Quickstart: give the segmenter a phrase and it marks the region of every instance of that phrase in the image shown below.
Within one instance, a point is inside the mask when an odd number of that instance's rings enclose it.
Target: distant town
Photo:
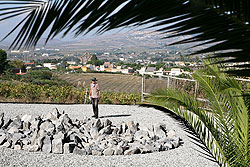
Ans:
[[[8,61],[22,61],[18,64],[23,63],[23,67],[13,68],[12,71],[19,75],[25,75],[27,71],[32,70],[47,69],[69,73],[92,72],[108,72],[112,73],[133,74],[147,74],[151,75],[155,74],[160,75],[168,75],[186,77],[191,77],[192,72],[198,68],[201,63],[198,57],[193,58],[187,57],[182,56],[180,52],[176,51],[154,52],[149,52],[137,53],[133,52],[125,53],[115,52],[117,53],[103,52],[94,53],[84,52],[78,52],[69,54],[65,54],[58,49],[48,49],[44,48],[37,48],[32,51],[20,50],[14,50],[8,51]]]

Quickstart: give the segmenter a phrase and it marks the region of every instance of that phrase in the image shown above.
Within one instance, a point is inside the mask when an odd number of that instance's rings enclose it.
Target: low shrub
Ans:
[[[44,84],[46,85],[39,85],[30,83],[16,82],[7,81],[0,84],[0,94],[1,100],[6,102],[11,101],[25,102],[48,103],[71,103],[82,104],[86,103],[88,104],[91,102],[88,98],[88,94],[86,94],[86,89],[81,88],[77,88],[73,86],[63,86]],[[141,98],[139,94],[131,93],[120,93],[102,92],[100,103],[105,104],[128,104],[126,105],[137,104]]]

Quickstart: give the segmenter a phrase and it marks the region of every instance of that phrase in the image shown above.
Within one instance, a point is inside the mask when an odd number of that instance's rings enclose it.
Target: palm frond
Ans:
[[[198,82],[202,92],[209,101],[208,107],[210,112],[204,108],[200,107],[199,102],[197,102],[195,98],[184,92],[169,89],[163,90],[153,93],[149,99],[150,103],[161,105],[173,110],[178,115],[185,119],[193,126],[195,130],[217,161],[226,166],[248,166],[250,157],[249,156],[250,136],[249,138],[250,130],[249,131],[250,124],[249,119],[250,113],[249,106],[250,96],[246,95],[242,96],[243,90],[240,84],[233,78],[220,71],[221,67],[219,68],[210,61],[203,61],[207,68],[197,71],[194,75],[194,77]],[[249,90],[244,93],[248,94]]]
[[[249,76],[250,72],[250,65],[246,63],[250,61],[249,53],[250,37],[249,25],[250,21],[249,2],[245,0],[222,0],[218,1],[212,0],[167,0],[108,0],[110,1],[102,0],[23,0],[19,1],[15,0],[7,0],[0,4],[0,20],[7,19],[26,13],[27,18],[21,21],[22,28],[15,41],[10,47],[22,47],[20,46],[30,47],[36,45],[38,41],[46,32],[52,26],[47,37],[47,41],[62,33],[66,35],[71,32],[74,32],[76,36],[87,33],[91,31],[95,31],[99,33],[120,27],[144,25],[150,23],[156,30],[166,34],[166,38],[185,35],[190,35],[190,38],[173,43],[174,44],[182,44],[196,42],[201,42],[199,46],[210,44],[207,48],[196,51],[192,54],[201,54],[210,52],[215,53],[214,57],[226,58],[225,63],[240,62],[245,63],[236,66],[232,69],[230,65],[228,71],[235,74]],[[6,4],[14,7],[6,7]]]
[[[229,166],[225,160],[226,158],[221,147],[221,140],[217,140],[222,136],[219,136],[220,132],[217,130],[219,129],[215,123],[215,121],[210,112],[203,110],[200,108],[198,103],[194,97],[190,97],[186,92],[171,90],[173,89],[169,89],[165,90],[160,90],[154,93],[150,96],[148,100],[152,103],[156,105],[160,105],[161,106],[166,107],[171,110],[178,115],[182,117],[189,122],[190,125],[194,128],[195,132],[199,135],[201,140],[205,143],[206,147],[210,150],[211,153],[220,164],[225,166],[226,164]]]

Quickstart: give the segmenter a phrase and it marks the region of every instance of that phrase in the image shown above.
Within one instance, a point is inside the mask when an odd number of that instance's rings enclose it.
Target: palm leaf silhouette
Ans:
[[[41,37],[49,30],[46,42],[61,33],[65,35],[73,32],[76,36],[83,35],[92,31],[100,33],[121,27],[146,25],[150,22],[150,27],[154,27],[158,31],[166,34],[166,38],[185,35],[191,35],[191,37],[168,45],[191,43],[196,42],[193,47],[206,45],[206,48],[193,52],[192,55],[198,54],[213,53],[216,58],[226,58],[220,62],[228,66],[227,72],[244,76],[250,76],[250,58],[249,54],[250,36],[249,28],[250,16],[249,8],[250,2],[245,0],[219,0],[221,1],[213,0],[107,0],[51,0],[7,0],[0,3],[0,21],[21,15],[27,14],[13,30],[20,26],[21,28],[16,38],[10,47],[15,48],[35,46]],[[228,63],[238,63],[233,65],[228,65]],[[8,37],[12,32],[5,37]]]

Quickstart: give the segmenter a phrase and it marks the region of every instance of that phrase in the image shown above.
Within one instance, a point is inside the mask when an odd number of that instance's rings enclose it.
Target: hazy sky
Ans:
[[[2,21],[0,21],[0,40],[12,30],[26,15],[24,13],[24,15],[16,17]],[[84,36],[82,35],[75,38],[73,33],[70,34],[70,33],[62,39],[62,34],[55,37],[55,39],[58,39],[64,41],[71,41],[86,38],[91,38],[96,36],[100,36],[100,34],[95,34],[95,32],[94,31]],[[114,30],[107,32],[106,32],[102,35],[108,35],[116,33],[129,32],[137,30],[140,30],[146,27],[145,25],[144,27],[132,28],[122,28]],[[20,29],[19,27],[13,34],[7,38],[4,42],[13,42],[14,39],[17,35]],[[14,6],[6,5],[1,5],[0,8],[4,8],[5,7],[9,8],[10,7],[14,7],[15,5]],[[114,11],[114,13],[124,6],[127,3],[124,3]],[[46,35],[42,37],[46,39]],[[48,30],[47,33],[49,32]],[[0,43],[1,45],[1,41]]]
[[[21,15],[23,16],[18,16],[13,18],[2,21],[0,21],[0,40],[2,39],[23,19],[25,15]],[[74,38],[74,34],[72,32],[70,35],[70,33],[62,39],[62,35],[59,35],[54,38],[59,39],[65,41],[70,41],[85,38],[89,38],[94,37],[98,35],[98,36],[101,34],[95,34],[95,32],[94,31],[84,36],[83,35],[79,36],[76,38]],[[137,28],[122,28],[114,30],[107,32],[106,31],[103,35],[118,33],[124,32],[128,32],[138,30],[143,28],[141,27]],[[6,42],[13,41],[13,40],[19,32],[20,28],[19,28],[10,36],[4,41]],[[45,35],[44,38],[46,37]]]

